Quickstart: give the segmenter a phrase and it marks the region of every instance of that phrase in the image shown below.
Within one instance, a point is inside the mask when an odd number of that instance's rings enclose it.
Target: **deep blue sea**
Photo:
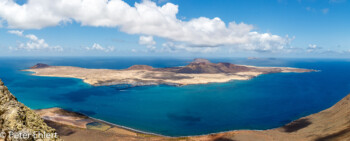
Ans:
[[[209,59],[213,62],[227,62],[239,64],[262,66],[283,66],[304,68],[321,70],[320,72],[304,73],[284,73],[261,75],[251,80],[176,87],[163,85],[128,88],[126,89],[115,86],[106,86],[96,87],[83,83],[80,79],[31,76],[29,72],[19,71],[39,63],[46,63],[50,65],[78,66],[88,68],[97,68],[120,69],[126,68],[136,64],[143,64],[155,67],[167,67],[187,65],[193,58],[177,59],[153,58],[128,58],[124,57],[106,58],[71,58],[67,57],[57,58],[50,57],[24,58],[4,58],[0,59],[0,77],[19,101],[33,109],[59,107],[78,112],[113,123],[143,131],[170,136],[176,136],[197,135],[239,129],[266,129],[279,127],[291,121],[313,113],[318,112],[331,106],[350,93],[350,60],[322,59],[263,59],[251,60],[240,58],[229,58]]]

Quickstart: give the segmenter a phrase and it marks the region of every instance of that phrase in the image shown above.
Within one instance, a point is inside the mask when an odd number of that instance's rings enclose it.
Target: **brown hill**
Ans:
[[[128,68],[127,70],[146,70],[163,71],[167,71],[179,73],[191,73],[195,74],[206,73],[213,73],[211,74],[218,73],[234,73],[239,72],[252,70],[251,68],[244,66],[236,65],[228,63],[220,63],[214,64],[216,63],[212,63],[208,60],[204,59],[195,59],[194,61],[189,64],[185,66],[180,67],[160,68],[158,68],[156,69],[150,66],[144,65],[135,65]]]
[[[39,63],[35,65],[29,68],[32,68],[30,69],[44,68],[49,67],[49,65],[41,63]]]
[[[33,135],[34,132],[46,133],[50,133],[55,134],[55,129],[52,128],[46,125],[39,115],[21,103],[17,101],[17,99],[10,93],[8,89],[0,79],[0,133],[7,133],[5,139],[10,141],[15,140],[22,141],[45,140],[43,141],[60,140],[57,138],[35,138]],[[11,131],[13,133],[24,133],[29,134],[29,136],[16,139],[16,137],[10,135]],[[0,140],[2,139],[4,138],[0,138]]]
[[[188,65],[187,66],[174,68],[172,71],[174,72],[181,73],[234,73],[238,72],[247,71],[251,70],[251,68],[244,66],[237,65],[229,63],[225,63],[223,62],[215,64],[216,63],[211,63],[211,62],[205,59],[196,59]]]

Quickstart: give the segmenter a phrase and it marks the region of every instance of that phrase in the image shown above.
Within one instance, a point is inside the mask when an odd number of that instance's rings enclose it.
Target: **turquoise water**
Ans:
[[[40,62],[52,65],[66,65],[90,68],[102,68],[117,69],[126,68],[135,64],[144,64],[156,67],[166,67],[186,65],[192,59],[136,58],[0,58],[0,76],[15,96],[22,102],[33,109],[59,107],[78,112],[113,123],[143,131],[172,136],[178,136],[195,135],[239,129],[266,129],[278,127],[303,116],[323,110],[331,106],[350,93],[350,60],[289,59],[276,59],[250,60],[235,58],[210,59],[214,62],[222,61],[241,64],[264,66],[284,66],[305,68],[321,70],[320,72],[304,73],[284,73],[263,75],[247,81],[236,81],[225,83],[218,83],[202,85],[195,85],[176,87],[164,85],[128,88],[113,86],[94,87],[84,83],[78,79],[30,76],[28,72],[19,71]]]

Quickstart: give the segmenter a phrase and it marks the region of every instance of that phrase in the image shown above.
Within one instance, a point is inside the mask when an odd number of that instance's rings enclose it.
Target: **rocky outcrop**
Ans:
[[[55,129],[52,128],[46,125],[41,117],[33,111],[21,103],[17,101],[14,95],[11,94],[8,89],[0,79],[0,129],[1,133],[0,136],[0,140],[2,139],[10,141],[26,141],[41,140],[48,141],[55,140],[59,140],[55,134]]]
[[[49,65],[41,63],[39,63],[35,65],[29,68],[33,69],[44,68],[49,67]]]
[[[212,63],[208,60],[204,59],[195,59],[194,61],[187,65],[182,67],[176,67],[163,69],[163,71],[169,71],[177,73],[181,73],[198,74],[206,74],[225,73],[234,73],[248,71],[254,70],[254,68],[244,66],[240,65],[235,65],[235,64],[220,62],[222,63]]]
[[[180,73],[234,73],[238,72],[249,71],[253,69],[248,67],[242,66],[240,66],[228,63],[216,63],[218,64],[210,63],[192,63],[190,64],[175,71],[175,72]]]

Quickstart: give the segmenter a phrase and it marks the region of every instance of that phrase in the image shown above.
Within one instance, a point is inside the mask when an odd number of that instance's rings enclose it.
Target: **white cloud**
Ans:
[[[59,46],[50,46],[46,43],[44,39],[40,39],[36,36],[32,34],[23,35],[23,31],[15,30],[9,30],[8,33],[16,35],[20,37],[26,38],[29,40],[25,43],[18,43],[20,44],[16,47],[9,47],[10,50],[19,50],[36,51],[40,50],[45,51],[63,51],[63,48]]]
[[[107,27],[118,27],[120,30],[129,34],[138,34],[161,37],[172,41],[185,43],[190,46],[205,47],[227,45],[234,47],[262,48],[264,50],[273,46],[277,45],[279,48],[289,44],[289,38],[275,35],[268,33],[259,33],[253,30],[254,26],[243,23],[239,23],[233,22],[225,23],[218,17],[211,19],[204,17],[195,18],[188,21],[184,21],[177,18],[178,9],[178,5],[167,3],[161,6],[157,6],[156,3],[149,0],[145,0],[140,3],[135,3],[134,7],[121,0],[33,0],[29,0],[25,5],[18,5],[12,0],[1,0],[0,5],[0,17],[5,20],[10,28],[27,29],[40,29],[46,27],[59,25],[62,23],[75,21],[84,26]]]
[[[316,49],[317,47],[317,45],[313,44],[309,44],[308,47],[308,49]]]
[[[252,51],[259,52],[278,52],[284,50],[289,50],[291,41],[294,40],[294,36],[293,38],[289,38],[287,35],[284,40],[281,40],[281,37],[276,35],[273,35],[268,33],[260,34],[256,32],[251,32],[250,34],[252,39],[250,42],[243,44],[239,45],[238,47],[242,50]]]
[[[111,46],[107,47],[103,47],[99,44],[95,43],[91,46],[93,47],[86,47],[85,49],[89,51],[99,51],[108,52],[112,52],[116,49],[115,48]]]
[[[19,36],[23,36],[23,31],[15,30],[12,30],[8,31],[8,33],[13,34]]]
[[[156,45],[156,43],[153,38],[152,36],[140,36],[139,40],[139,44],[142,45],[152,46]]]
[[[314,52],[318,50],[322,49],[322,47],[320,47],[315,44],[309,44],[306,50],[306,51],[310,53],[310,52]]]
[[[155,49],[158,49],[154,46],[147,46],[147,52],[156,52],[157,50]]]
[[[148,53],[149,52],[156,52],[156,47],[153,45],[156,45],[156,43],[153,38],[153,36],[140,36],[139,40],[139,44],[142,45],[146,45]]]

